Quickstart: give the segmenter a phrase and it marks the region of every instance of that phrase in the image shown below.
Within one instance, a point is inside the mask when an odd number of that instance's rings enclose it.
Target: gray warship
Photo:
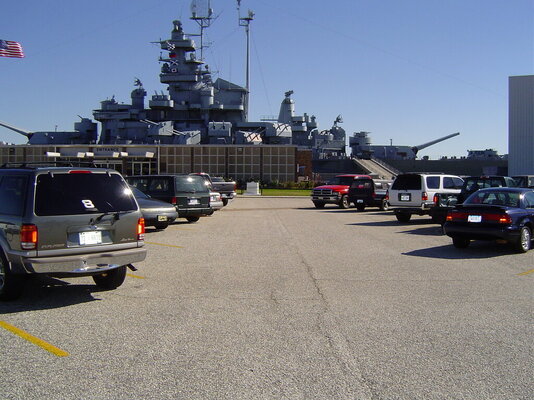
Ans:
[[[453,134],[416,146],[372,145],[367,132],[358,132],[348,139],[345,130],[341,127],[342,117],[338,115],[329,129],[319,130],[315,115],[296,113],[292,90],[287,91],[281,103],[278,116],[251,122],[248,117],[249,79],[249,29],[255,14],[250,11],[242,18],[240,8],[241,0],[237,0],[239,25],[245,28],[247,36],[246,83],[244,87],[219,77],[213,81],[211,70],[203,58],[203,34],[214,18],[210,0],[192,0],[190,19],[200,27],[200,33],[186,33],[181,21],[173,20],[170,38],[153,42],[159,46],[160,82],[166,86],[166,91],[157,92],[147,99],[147,93],[140,79],[135,78],[130,103],[117,102],[114,96],[100,102],[100,107],[93,111],[93,119],[80,117],[80,121],[74,123],[74,131],[43,131],[31,132],[0,121],[0,125],[25,136],[29,145],[52,146],[70,145],[133,146],[148,146],[214,145],[235,146],[260,145],[295,146],[298,150],[309,151],[313,162],[307,176],[312,177],[311,173],[358,172],[372,173],[384,177],[393,175],[404,168],[388,165],[394,161],[415,160],[419,150],[458,135]],[[200,37],[200,47],[195,42],[194,37]],[[347,148],[351,148],[351,159],[346,154]],[[65,154],[80,153],[74,150]],[[415,165],[409,165],[410,170],[414,170]]]
[[[0,125],[26,136],[30,145],[88,144],[117,145],[127,144],[188,145],[204,144],[217,145],[250,145],[259,144],[292,145],[312,149],[314,158],[345,157],[346,138],[345,131],[338,125],[342,120],[339,115],[330,129],[318,131],[315,115],[296,115],[292,90],[286,92],[281,104],[278,118],[248,121],[248,50],[247,55],[247,88],[218,77],[214,82],[210,68],[201,57],[204,45],[200,45],[201,55],[197,55],[197,46],[192,37],[199,36],[202,44],[204,29],[210,26],[213,12],[209,1],[194,0],[191,4],[192,18],[200,27],[200,34],[186,34],[181,21],[175,19],[169,39],[157,41],[161,49],[159,60],[160,66],[160,82],[167,86],[167,92],[156,93],[149,98],[147,107],[147,93],[140,79],[135,78],[130,104],[120,103],[113,97],[100,102],[100,108],[93,111],[93,118],[100,123],[100,133],[97,122],[83,117],[74,126],[74,131],[54,132],[31,132],[0,121]],[[248,29],[254,15],[250,10],[247,16],[239,18],[240,25],[246,27],[248,44]]]

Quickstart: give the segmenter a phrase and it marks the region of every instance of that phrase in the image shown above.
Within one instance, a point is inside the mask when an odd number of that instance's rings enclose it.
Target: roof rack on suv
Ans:
[[[98,166],[93,162],[84,162],[62,161],[36,161],[34,162],[8,162],[1,165],[0,168],[32,168],[52,166],[73,167],[92,167],[97,168]]]

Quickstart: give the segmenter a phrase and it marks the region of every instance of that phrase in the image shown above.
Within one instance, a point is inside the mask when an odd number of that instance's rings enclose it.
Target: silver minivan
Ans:
[[[463,179],[456,175],[438,174],[409,173],[398,175],[388,192],[388,200],[390,209],[394,211],[396,217],[399,222],[408,222],[413,214],[420,215],[428,215],[430,209],[433,205],[433,198],[436,193],[451,193],[456,194],[460,193],[463,183]]]

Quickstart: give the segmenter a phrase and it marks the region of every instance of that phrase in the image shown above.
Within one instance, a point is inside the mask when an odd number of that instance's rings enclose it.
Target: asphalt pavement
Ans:
[[[91,278],[66,279],[34,278],[18,301],[0,303],[0,399],[436,399],[534,399],[534,289],[534,251],[516,255],[507,245],[478,242],[465,249],[454,249],[450,239],[427,217],[414,217],[410,223],[399,224],[392,213],[370,208],[363,212],[332,206],[316,210],[308,198],[239,197],[220,211],[193,224],[181,220],[163,231],[148,230],[146,235],[147,257],[116,291],[98,291]]]

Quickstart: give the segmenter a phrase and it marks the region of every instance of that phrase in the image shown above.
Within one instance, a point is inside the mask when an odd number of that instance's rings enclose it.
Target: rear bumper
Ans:
[[[179,218],[183,218],[191,216],[197,216],[199,217],[213,214],[214,210],[210,207],[203,207],[201,208],[179,208],[177,209]]]
[[[236,192],[233,192],[229,193],[219,193],[221,194],[221,198],[226,199],[232,199],[236,196]]]
[[[65,276],[72,275],[77,276],[92,275],[96,274],[125,265],[145,260],[146,256],[146,250],[142,247],[136,248],[117,250],[107,252],[76,255],[41,257],[19,257],[10,260],[13,266],[20,267],[14,269],[15,272],[30,273],[34,273]]]
[[[472,224],[458,225],[445,222],[444,227],[444,232],[451,237],[458,237],[473,240],[494,240],[499,239],[509,241],[513,241],[518,239],[520,232],[518,228],[514,226],[498,227],[493,228],[491,227],[483,227]]]
[[[413,214],[422,215],[427,215],[433,205],[433,203],[423,203],[420,207],[410,206],[405,206],[397,204],[393,204],[389,203],[390,209],[396,212]]]

